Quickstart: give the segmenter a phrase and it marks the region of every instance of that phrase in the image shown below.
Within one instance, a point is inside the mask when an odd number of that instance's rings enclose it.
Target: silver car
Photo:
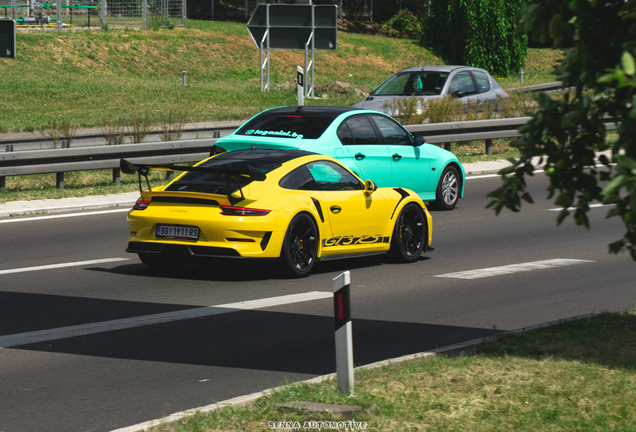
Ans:
[[[396,98],[404,98],[415,97],[428,99],[433,98],[440,98],[449,95],[459,98],[465,106],[469,101],[482,101],[487,100],[496,101],[501,98],[507,99],[508,95],[486,70],[473,67],[444,65],[446,66],[426,66],[407,69],[399,72],[392,76],[383,83],[365,99],[352,106],[356,108],[370,109],[384,112],[383,102],[391,103]]]

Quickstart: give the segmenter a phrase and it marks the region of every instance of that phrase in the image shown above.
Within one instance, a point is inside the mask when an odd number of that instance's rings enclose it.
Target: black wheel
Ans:
[[[427,241],[427,227],[425,217],[421,208],[415,204],[409,204],[402,209],[396,221],[391,242],[390,253],[394,260],[401,262],[413,262],[417,260],[421,254]]]
[[[434,207],[441,210],[452,210],[456,205],[459,198],[461,187],[461,182],[456,168],[450,165],[446,167],[441,176],[436,191],[436,198],[434,203]]]
[[[318,230],[313,220],[309,215],[301,213],[294,217],[290,223],[286,232],[282,248],[280,260],[282,268],[285,274],[295,277],[302,277],[307,276],[313,267],[317,258],[318,240]]]

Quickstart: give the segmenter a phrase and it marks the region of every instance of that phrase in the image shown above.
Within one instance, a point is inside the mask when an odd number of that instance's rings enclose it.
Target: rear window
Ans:
[[[228,195],[227,187],[228,179],[230,179],[230,193],[233,193],[237,188],[237,179],[241,187],[245,187],[253,181],[248,176],[240,175],[236,178],[230,178],[232,174],[215,172],[187,172],[185,175],[169,185],[165,190],[168,191],[184,191]],[[197,166],[200,167],[210,167],[226,169],[230,169],[247,170],[249,166],[258,170],[266,174],[275,169],[280,167],[285,158],[279,158],[283,160],[269,159],[250,159],[244,158],[236,159],[220,155]]]
[[[318,139],[340,113],[338,112],[312,112],[284,113],[272,111],[274,112],[265,112],[251,120],[240,128],[236,133],[238,135],[295,139]]]

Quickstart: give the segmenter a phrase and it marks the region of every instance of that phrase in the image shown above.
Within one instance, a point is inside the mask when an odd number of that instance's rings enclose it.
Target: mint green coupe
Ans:
[[[435,145],[427,144],[421,136],[414,136],[391,117],[377,111],[338,107],[295,106],[275,108],[264,111],[249,120],[230,135],[217,140],[216,146],[226,151],[254,148],[287,149],[298,149],[327,155],[336,158],[362,179],[370,179],[380,187],[403,187],[415,191],[423,201],[431,203],[437,209],[450,210],[455,207],[459,198],[463,197],[465,175],[464,170],[455,155]]]

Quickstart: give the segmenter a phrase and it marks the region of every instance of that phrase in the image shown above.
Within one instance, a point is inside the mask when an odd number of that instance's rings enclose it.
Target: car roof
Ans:
[[[343,113],[351,111],[356,111],[360,109],[356,108],[348,107],[326,106],[288,106],[284,107],[273,108],[268,110],[265,112],[271,113],[275,113],[288,114],[301,112],[306,113],[324,113],[322,114],[331,113],[337,116]]]
[[[485,71],[484,69],[474,67],[457,65],[436,65],[432,66],[425,66],[415,67],[403,70],[398,73],[404,72],[427,71],[431,71],[444,72],[449,73],[455,70],[460,69],[476,70]]]
[[[219,154],[214,159],[217,161],[224,159],[245,160],[257,160],[265,162],[270,162],[278,164],[282,164],[291,160],[305,156],[316,155],[317,153],[302,150],[290,149],[273,149],[260,148],[256,149],[251,149],[232,151]]]

